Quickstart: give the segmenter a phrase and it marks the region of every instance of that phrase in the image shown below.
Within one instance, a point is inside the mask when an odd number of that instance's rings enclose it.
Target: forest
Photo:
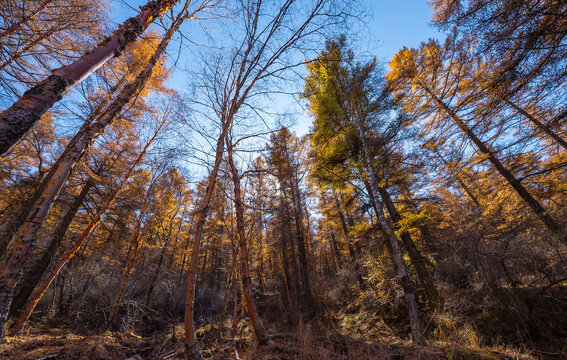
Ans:
[[[512,360],[567,359],[567,157],[567,2],[560,0],[423,0],[431,11],[430,26],[438,31],[439,38],[423,38],[418,46],[402,46],[387,60],[365,39],[372,5],[377,13],[388,7],[360,0],[4,0],[0,2],[0,359],[62,359],[383,359]]]

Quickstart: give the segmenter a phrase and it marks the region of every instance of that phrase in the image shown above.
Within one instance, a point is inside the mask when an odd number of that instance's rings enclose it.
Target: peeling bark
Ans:
[[[126,46],[135,41],[153,21],[171,8],[178,0],[157,0],[149,2],[142,7],[138,15],[127,20],[110,36],[105,39],[92,50],[71,64],[55,70],[44,80],[24,93],[14,104],[0,114],[0,155],[5,154],[37,121],[41,116],[63,97],[65,93],[81,82],[113,57],[119,56]]]
[[[5,261],[0,278],[0,327],[5,323],[10,305],[13,297],[13,292],[20,281],[22,273],[31,256],[37,240],[37,235],[54,202],[75,165],[80,160],[97,136],[101,134],[104,130],[120,113],[133,96],[141,90],[150,77],[155,66],[163,54],[173,35],[182,23],[183,16],[179,16],[164,37],[142,72],[138,75],[134,81],[124,86],[117,97],[99,117],[95,123],[85,124],[69,144],[56,164],[57,166],[52,172],[52,176],[47,183],[43,192],[34,205],[32,211],[16,237],[13,249]]]

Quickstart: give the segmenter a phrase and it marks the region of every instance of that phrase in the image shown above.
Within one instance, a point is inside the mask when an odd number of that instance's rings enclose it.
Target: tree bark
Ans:
[[[375,210],[377,219],[387,240],[391,246],[393,259],[404,294],[408,310],[412,336],[412,340],[415,344],[422,345],[426,343],[422,328],[416,297],[415,291],[410,279],[398,239],[393,228],[384,216],[384,206],[380,199],[378,188],[378,183],[376,178],[373,164],[369,152],[370,147],[368,146],[364,132],[360,124],[356,123],[358,134],[362,144],[367,171],[367,176],[374,200],[373,203]]]
[[[339,248],[338,247],[338,243],[335,236],[333,232],[331,230],[331,245],[330,243],[331,249],[331,253],[333,256],[335,264],[335,269],[338,268],[342,268],[343,264],[343,261],[341,257]]]
[[[188,260],[188,271],[187,290],[185,304],[184,329],[185,329],[185,348],[186,356],[189,357],[195,353],[196,340],[194,322],[193,318],[196,289],[198,256],[205,222],[208,213],[210,201],[217,182],[217,177],[224,150],[224,141],[229,125],[229,120],[226,118],[222,125],[222,129],[216,145],[215,161],[207,182],[205,193],[196,211],[195,217],[193,241],[191,249],[191,253]]]
[[[32,196],[27,200],[25,205],[14,223],[2,238],[0,246],[0,254],[4,255],[6,249],[11,241],[19,232],[32,212],[36,210],[38,199],[43,196],[49,183],[59,171],[64,162],[67,161],[67,156],[71,150],[71,145],[76,142],[84,129],[87,129],[89,124],[98,119],[114,94],[121,88],[131,71],[129,70],[109,91],[97,105],[87,119],[79,131],[69,143],[63,153],[52,166],[46,176],[42,178],[40,183],[35,190]],[[56,201],[57,195],[50,201]],[[63,181],[62,176],[59,181]],[[71,168],[67,177],[70,175]],[[53,186],[52,182],[49,186]]]
[[[285,239],[285,244],[289,244],[291,251],[291,265],[293,273],[288,272],[288,276],[293,274],[292,278],[288,277],[288,281],[293,281],[294,300],[298,301],[300,296],[300,278],[299,267],[297,263],[297,257],[295,249],[295,242],[293,236],[292,223],[289,204],[287,200],[287,196],[285,190],[283,190],[283,207],[284,215],[283,219],[282,228],[283,235]],[[287,255],[287,246],[284,246],[282,250],[282,256],[284,256],[284,260],[287,264],[288,260]]]
[[[20,281],[26,264],[30,259],[37,240],[37,234],[48,214],[54,202],[72,170],[95,138],[117,117],[124,107],[136,93],[140,91],[150,77],[155,66],[163,54],[170,40],[181,24],[184,17],[180,15],[169,29],[143,71],[137,77],[134,81],[126,85],[114,101],[100,116],[97,121],[82,128],[69,144],[62,155],[58,165],[53,171],[53,175],[46,184],[45,189],[34,205],[34,210],[31,212],[16,238],[14,246],[4,264],[0,279],[0,328],[6,321],[14,290]]]
[[[21,289],[17,292],[11,305],[9,315],[11,318],[17,316],[30,297],[41,278],[44,274],[48,267],[76,214],[80,207],[84,202],[89,191],[93,184],[91,180],[87,180],[80,193],[75,199],[55,231],[48,247],[40,259],[30,271],[26,275],[23,280]]]
[[[49,108],[62,98],[64,94],[82,81],[113,57],[119,56],[125,47],[135,41],[153,21],[171,8],[178,0],[158,0],[149,2],[141,8],[139,15],[126,20],[117,31],[100,43],[92,50],[71,64],[53,71],[51,75],[37,85],[27,91],[11,106],[0,114],[0,155],[5,154],[13,144],[25,134]]]
[[[249,254],[247,246],[246,236],[244,226],[244,210],[242,202],[242,198],[240,184],[240,177],[233,158],[233,148],[228,137],[226,137],[227,155],[232,177],[234,188],[234,204],[236,216],[236,228],[238,235],[238,241],[240,253],[242,288],[243,296],[249,317],[255,332],[256,338],[259,344],[267,344],[269,340],[261,320],[257,311],[253,295],[249,264]]]
[[[437,310],[441,305],[441,299],[429,272],[426,267],[426,263],[424,258],[417,248],[410,234],[406,231],[402,231],[400,236],[402,243],[408,254],[418,276],[419,281],[425,292],[427,298],[432,308]],[[378,187],[378,190],[381,196],[385,206],[395,227],[399,229],[399,222],[402,221],[402,217],[397,210],[389,194],[386,189],[382,187]]]
[[[350,257],[353,264],[356,275],[357,281],[361,290],[364,290],[366,287],[361,271],[359,262],[353,247],[353,239],[351,238],[347,223],[346,218],[342,210],[342,206],[338,197],[334,191],[333,193],[333,197],[342,228],[344,233],[348,248]]]
[[[303,289],[304,290],[307,303],[311,305],[313,297],[310,284],[309,268],[307,261],[307,254],[305,242],[304,226],[300,206],[301,197],[298,186],[297,184],[293,184],[293,179],[292,181],[291,192],[294,212],[295,226],[297,234],[296,235],[299,256]]]

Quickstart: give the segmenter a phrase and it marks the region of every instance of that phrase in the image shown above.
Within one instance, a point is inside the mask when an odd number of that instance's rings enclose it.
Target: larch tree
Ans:
[[[124,176],[120,181],[116,189],[110,195],[102,205],[88,225],[84,229],[74,241],[71,247],[70,246],[56,263],[54,267],[38,288],[33,297],[25,306],[11,330],[13,334],[19,333],[25,323],[52,282],[57,276],[61,270],[75,254],[91,233],[101,221],[103,217],[109,209],[114,203],[120,192],[124,190],[126,183],[134,173],[144,158],[148,150],[157,138],[169,119],[164,116],[157,125],[153,135],[148,140],[141,150],[138,156],[132,163]]]
[[[388,246],[397,275],[402,287],[408,308],[413,341],[417,344],[425,344],[425,339],[418,308],[416,290],[411,281],[401,245],[393,225],[385,216],[384,200],[380,193],[380,183],[377,177],[378,172],[375,164],[373,135],[376,128],[383,127],[389,114],[388,100],[381,88],[376,84],[374,75],[376,68],[375,61],[365,64],[355,63],[352,51],[346,49],[344,37],[337,42],[328,42],[325,50],[313,63],[308,65],[309,75],[306,79],[304,96],[309,102],[309,108],[314,117],[314,135],[311,143],[316,147],[325,143],[329,153],[337,150],[332,147],[338,147],[351,152],[359,163],[355,168],[359,170],[359,176],[368,184],[368,196],[371,198],[377,220]]]
[[[488,160],[525,203],[542,222],[555,237],[564,242],[565,240],[562,227],[500,159],[496,151],[473,130],[476,124],[481,124],[486,120],[483,116],[475,118],[476,113],[467,113],[467,118],[460,114],[465,112],[468,107],[475,105],[474,99],[469,96],[462,96],[460,82],[462,74],[467,72],[467,68],[471,64],[458,61],[461,53],[467,50],[461,48],[459,42],[453,42],[450,37],[442,47],[435,40],[422,44],[419,49],[402,49],[394,58],[390,64],[391,69],[387,76],[391,89],[396,92],[398,96],[402,97],[406,108],[410,113],[423,114],[437,113],[439,118],[429,117],[427,121],[438,129],[444,128],[445,130],[456,127],[465,138],[473,144],[484,160]],[[447,78],[448,82],[443,81]]]
[[[547,82],[556,82],[555,87],[565,81],[567,54],[565,48],[567,40],[567,25],[563,17],[567,9],[567,4],[561,1],[549,0],[536,1],[524,0],[434,0],[430,2],[433,9],[432,20],[442,28],[450,28],[455,26],[462,32],[475,36],[479,43],[478,53],[491,53],[500,72],[500,80],[514,79],[516,85],[532,81],[536,78],[547,78]]]
[[[536,2],[525,0],[435,0],[430,2],[434,12],[431,18],[440,29],[452,29],[461,40],[473,43],[471,58],[482,61],[485,69],[480,77],[476,77],[477,85],[490,92],[492,96],[524,117],[540,132],[550,137],[563,148],[567,148],[562,122],[567,114],[565,107],[564,87],[567,75],[567,54],[565,50],[567,42],[567,26],[563,18],[567,8],[563,1],[545,0]],[[488,106],[495,106],[495,102],[491,101]]]
[[[45,185],[40,188],[41,194],[37,196],[26,220],[17,234],[11,251],[3,263],[2,273],[0,277],[0,301],[2,305],[0,309],[0,324],[4,324],[7,318],[8,312],[13,296],[13,291],[20,282],[22,273],[31,256],[37,240],[37,234],[49,212],[54,202],[74,167],[84,154],[94,140],[109,124],[113,122],[135,95],[143,90],[145,85],[150,80],[156,66],[161,59],[171,39],[188,15],[188,1],[181,12],[173,21],[170,27],[143,69],[136,78],[124,86],[114,101],[101,111],[93,122],[86,122],[70,142],[43,182]],[[195,10],[200,11],[202,7]]]
[[[295,268],[295,245],[297,248],[299,263],[299,273],[301,280],[301,294],[296,294],[305,296],[308,303],[312,301],[311,277],[308,262],[308,252],[305,217],[305,193],[302,189],[302,183],[306,174],[305,165],[305,139],[300,139],[287,128],[282,128],[277,133],[272,135],[270,142],[267,146],[268,154],[268,163],[272,169],[271,173],[277,179],[279,191],[287,224],[293,221],[293,234],[296,240],[291,244],[292,252],[292,262]],[[293,271],[296,277],[298,275],[297,271]]]

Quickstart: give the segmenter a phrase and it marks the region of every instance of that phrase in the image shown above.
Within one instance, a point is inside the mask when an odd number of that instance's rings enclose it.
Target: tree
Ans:
[[[37,234],[70,173],[76,164],[81,158],[92,142],[119,114],[136,93],[141,91],[150,78],[156,65],[160,59],[173,35],[177,30],[185,18],[188,4],[176,18],[145,67],[136,78],[122,89],[119,95],[98,117],[94,122],[85,124],[71,141],[44,181],[45,185],[41,187],[40,193],[29,214],[16,237],[12,250],[4,262],[0,282],[0,302],[4,305],[0,307],[0,327],[6,321],[14,290],[20,281],[25,265],[29,260],[37,240]]]
[[[490,52],[497,65],[501,79],[515,79],[515,83],[527,83],[537,77],[548,77],[548,81],[552,82],[564,78],[565,74],[567,27],[564,20],[564,15],[567,10],[567,6],[563,1],[545,0],[536,2],[525,0],[434,0],[430,2],[434,10],[433,21],[444,29],[454,26],[466,33],[475,36],[480,44],[478,51],[482,53]]]
[[[301,191],[301,183],[304,173],[305,159],[302,155],[305,151],[305,141],[299,138],[286,128],[282,128],[276,134],[272,135],[268,150],[269,154],[268,163],[273,170],[272,173],[276,178],[278,182],[280,194],[287,217],[287,221],[293,220],[299,260],[302,289],[308,303],[312,302],[312,293],[310,275],[310,271],[308,265],[308,253],[306,241],[306,232],[304,220],[305,195]],[[291,261],[295,261],[295,256],[294,254]]]
[[[290,56],[321,34],[322,30],[343,21],[345,16],[343,11],[348,2],[315,0],[298,1],[290,0],[282,0],[270,5],[260,1],[256,2],[241,3],[237,13],[243,27],[236,31],[231,28],[231,35],[237,34],[239,38],[231,50],[222,49],[222,54],[230,53],[230,57],[217,56],[214,61],[205,63],[205,82],[198,88],[204,98],[193,100],[205,108],[204,115],[219,122],[220,133],[216,143],[214,163],[207,181],[206,189],[196,211],[194,227],[193,243],[189,260],[189,271],[186,301],[185,326],[185,345],[187,356],[195,354],[195,332],[193,318],[197,263],[199,247],[211,197],[216,184],[218,171],[224,151],[224,137],[242,107],[247,107],[249,99],[266,93],[259,87],[272,79],[284,78],[285,73],[301,65],[303,61],[297,61],[289,64],[282,61],[286,56]],[[334,22],[328,22],[329,18],[335,18]]]
[[[101,207],[98,211],[96,215],[75,240],[72,247],[68,249],[58,261],[47,277],[36,291],[35,295],[27,304],[19,316],[11,330],[13,334],[18,334],[40,300],[43,296],[53,280],[55,279],[61,270],[74,255],[97,225],[99,224],[105,214],[113,204],[120,193],[124,188],[126,183],[130,178],[146,154],[148,150],[157,137],[169,118],[164,117],[157,127],[153,135],[144,146],[138,156],[133,162],[125,175],[121,180],[118,186]]]
[[[304,96],[309,102],[309,108],[314,118],[314,135],[312,139],[313,146],[327,143],[321,154],[337,151],[337,149],[347,150],[345,155],[336,155],[346,159],[349,150],[358,162],[359,177],[368,185],[368,196],[371,198],[377,220],[387,242],[398,278],[402,286],[408,308],[413,341],[417,344],[425,344],[418,308],[415,290],[411,282],[401,247],[393,225],[385,218],[383,201],[380,194],[371,141],[374,128],[384,124],[388,111],[388,100],[383,91],[372,81],[376,65],[375,60],[366,64],[355,63],[353,53],[345,48],[345,39],[341,38],[336,42],[328,42],[326,48],[314,62],[308,65],[309,75],[306,79]]]
[[[125,21],[118,30],[85,55],[71,64],[53,71],[50,76],[26,92],[11,106],[0,114],[0,155],[6,153],[12,145],[26,133],[46,111],[62,98],[65,93],[81,82],[93,72],[110,59],[120,54],[126,47],[137,39],[154,20],[169,10],[177,2],[172,0],[160,0],[162,1],[150,2],[142,7],[139,15]]]
[[[559,240],[565,241],[561,226],[532,195],[528,190],[497,156],[496,152],[476,134],[464,118],[457,113],[465,106],[470,104],[471,97],[456,98],[459,89],[458,85],[452,88],[446,87],[442,79],[446,76],[454,76],[453,80],[459,80],[460,71],[465,71],[466,64],[453,60],[462,50],[457,42],[453,42],[449,38],[443,47],[434,41],[422,44],[419,49],[402,49],[394,58],[390,64],[391,70],[387,76],[391,88],[400,96],[404,93],[406,108],[411,112],[421,114],[437,112],[443,120],[434,124],[439,128],[451,121],[461,132],[491,164],[531,209],[534,213]]]
[[[244,300],[250,320],[254,329],[257,339],[260,344],[267,344],[269,340],[263,325],[257,311],[253,295],[251,282],[249,254],[245,230],[244,207],[242,199],[240,176],[233,157],[234,149],[234,144],[231,136],[226,136],[227,154],[227,160],[229,165],[234,187],[234,207],[236,218],[236,230],[238,234],[238,243],[240,252],[241,272],[242,290]]]
[[[567,74],[565,70],[567,54],[565,50],[567,41],[567,27],[564,21],[564,14],[567,8],[562,1],[546,0],[536,2],[525,0],[435,0],[431,2],[434,12],[431,19],[442,29],[452,28],[458,35],[463,44],[467,42],[473,43],[471,58],[483,61],[483,75],[477,84],[489,90],[493,96],[526,118],[541,132],[549,136],[565,149],[567,144],[557,132],[560,128],[561,119],[565,117],[565,100],[560,89],[564,86]],[[531,110],[535,107],[545,108],[536,117]]]

